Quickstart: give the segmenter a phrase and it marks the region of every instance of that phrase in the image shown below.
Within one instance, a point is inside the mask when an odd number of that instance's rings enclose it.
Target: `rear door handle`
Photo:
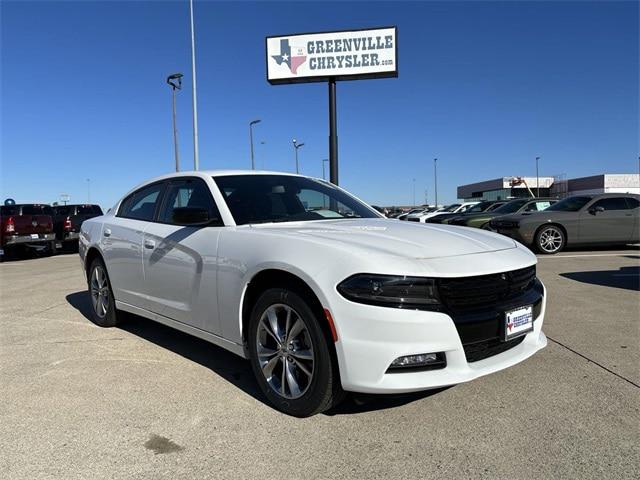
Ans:
[[[111,235],[111,230],[107,228],[103,231],[103,235],[106,237],[110,237]]]
[[[155,247],[155,242],[151,240],[145,240],[144,243],[144,247],[148,249],[154,249]]]

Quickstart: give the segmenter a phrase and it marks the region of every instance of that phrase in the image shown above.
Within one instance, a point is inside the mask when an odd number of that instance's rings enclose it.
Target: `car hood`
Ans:
[[[320,244],[341,247],[354,253],[370,254],[375,253],[414,259],[438,258],[483,253],[516,248],[516,244],[512,239],[486,231],[435,224],[419,224],[382,219],[344,219],[322,221],[251,225],[256,230],[277,235],[298,236]]]

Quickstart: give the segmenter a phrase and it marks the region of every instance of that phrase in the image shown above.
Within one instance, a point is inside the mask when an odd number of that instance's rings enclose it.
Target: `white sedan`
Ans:
[[[468,381],[523,361],[547,344],[541,329],[546,305],[545,289],[536,276],[536,256],[514,240],[486,231],[433,224],[421,225],[388,220],[354,196],[327,182],[297,175],[248,171],[201,171],[166,175],[142,184],[125,195],[107,214],[83,222],[80,241],[80,257],[87,277],[94,323],[107,327],[116,325],[125,311],[140,315],[212,342],[250,360],[259,386],[276,408],[294,416],[308,416],[330,408],[343,397],[344,392],[393,393],[419,391]]]
[[[479,201],[472,202],[466,202],[449,205],[445,207],[440,208],[433,211],[423,212],[407,216],[406,220],[414,222],[418,222],[425,223],[427,219],[438,215],[444,213],[463,213],[479,203]]]

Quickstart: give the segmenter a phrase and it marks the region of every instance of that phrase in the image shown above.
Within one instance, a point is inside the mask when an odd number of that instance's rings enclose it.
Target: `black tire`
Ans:
[[[344,398],[344,393],[341,387],[337,361],[329,343],[331,339],[321,327],[321,322],[325,321],[320,312],[314,311],[313,304],[306,299],[306,295],[293,287],[284,286],[266,290],[259,296],[251,312],[247,339],[252,369],[262,391],[275,408],[287,414],[298,417],[308,417],[329,409]],[[311,344],[304,347],[312,352],[313,360],[310,370],[312,374],[306,384],[295,385],[305,387],[298,398],[287,398],[287,387],[289,395],[293,395],[288,378],[284,373],[289,361],[297,380],[310,377],[297,368],[299,364],[294,350],[287,357],[287,342],[291,350],[289,340],[283,341],[279,351],[274,342],[274,355],[266,358],[263,353],[262,359],[270,358],[276,362],[271,370],[271,377],[269,381],[263,372],[258,352],[258,342],[267,338],[265,329],[260,326],[261,320],[270,308],[282,308],[285,313],[289,309],[293,311],[292,317],[301,320],[306,330],[298,335],[304,335],[304,341]],[[277,391],[273,385],[280,375],[285,380],[284,395]]]
[[[97,325],[103,327],[113,327],[117,325],[121,318],[122,314],[116,310],[114,297],[107,271],[102,258],[96,257],[91,264],[88,273],[88,291],[89,295],[91,320]],[[95,296],[95,287],[102,291],[103,295],[97,295],[104,299],[104,309],[100,309],[100,304]],[[104,281],[99,281],[97,277],[99,269],[100,275],[104,274]]]
[[[534,245],[537,251],[543,254],[555,254],[563,250],[566,244],[566,236],[562,228],[555,224],[551,224],[549,225],[545,225],[539,228],[535,236]]]

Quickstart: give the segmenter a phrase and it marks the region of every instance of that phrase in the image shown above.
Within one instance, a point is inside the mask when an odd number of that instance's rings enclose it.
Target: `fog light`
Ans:
[[[410,369],[415,370],[420,370],[444,368],[446,365],[446,358],[443,352],[439,352],[437,353],[426,353],[399,357],[392,362],[387,372],[392,372]]]

